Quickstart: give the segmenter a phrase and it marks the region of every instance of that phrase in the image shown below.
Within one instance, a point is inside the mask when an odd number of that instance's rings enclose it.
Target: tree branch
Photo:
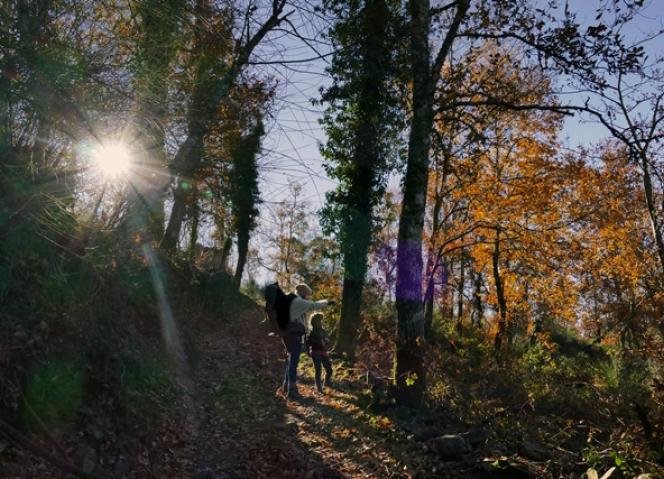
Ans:
[[[470,4],[470,0],[458,0],[455,16],[448,30],[444,40],[436,56],[433,66],[431,82],[432,86],[434,89],[440,76],[440,72],[444,63],[446,57],[452,45],[454,40],[457,36],[461,22],[469,8]]]

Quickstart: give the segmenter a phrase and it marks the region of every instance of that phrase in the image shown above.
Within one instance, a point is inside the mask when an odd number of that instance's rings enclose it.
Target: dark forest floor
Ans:
[[[369,407],[369,386],[361,364],[354,369],[335,363],[336,385],[320,396],[314,389],[312,360],[303,354],[300,365],[300,391],[305,399],[296,402],[287,400],[278,389],[282,378],[285,357],[280,340],[267,335],[260,308],[254,305],[231,314],[224,320],[216,320],[207,315],[187,319],[193,327],[182,333],[188,345],[188,366],[180,392],[160,401],[167,406],[155,412],[154,427],[131,433],[118,429],[110,411],[95,411],[98,428],[91,432],[65,433],[55,438],[67,460],[93,477],[226,479],[243,478],[498,478],[580,477],[580,473],[552,475],[551,467],[563,459],[569,462],[566,471],[585,470],[578,456],[562,449],[553,455],[536,443],[522,442],[521,450],[500,444],[490,427],[473,427],[432,411],[411,412],[390,407],[379,413]],[[52,478],[71,477],[36,453],[0,440],[0,478]],[[29,440],[43,450],[54,451],[53,441],[37,433]]]
[[[365,386],[337,364],[337,371],[346,378],[336,382],[335,388],[327,388],[324,395],[317,394],[313,382],[311,360],[303,354],[300,369],[300,391],[305,399],[298,401],[288,401],[278,389],[283,372],[284,354],[279,339],[267,336],[263,325],[259,323],[261,316],[259,309],[246,311],[227,324],[203,334],[196,340],[199,350],[194,376],[196,413],[189,424],[188,445],[178,450],[179,462],[188,466],[181,471],[182,477],[213,478],[324,478],[356,477],[360,478],[407,477],[474,477],[475,466],[466,461],[442,463],[426,452],[423,443],[413,440],[387,416],[373,414],[363,407]]]

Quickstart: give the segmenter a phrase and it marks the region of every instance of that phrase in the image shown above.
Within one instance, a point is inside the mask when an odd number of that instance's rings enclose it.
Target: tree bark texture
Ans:
[[[484,316],[484,305],[482,299],[482,288],[483,280],[481,271],[474,272],[474,268],[471,268],[471,275],[473,283],[474,288],[473,293],[473,321],[476,327],[480,327],[482,320]]]
[[[396,301],[398,320],[397,328],[395,373],[397,401],[403,405],[416,406],[422,402],[426,384],[423,343],[424,331],[421,284],[422,280],[422,238],[428,177],[429,153],[433,120],[433,89],[431,85],[429,33],[430,29],[430,6],[428,0],[411,0],[409,4],[411,19],[411,74],[413,82],[412,101],[413,107],[408,146],[408,156],[398,234]]]
[[[494,346],[496,351],[500,351],[506,338],[508,317],[507,306],[502,279],[500,275],[500,268],[499,264],[500,258],[500,231],[497,227],[495,231],[494,250],[492,256],[492,267],[498,304],[498,318],[497,331],[494,340]]]
[[[396,399],[400,404],[408,406],[419,406],[422,402],[426,384],[423,341],[424,335],[424,324],[422,298],[422,236],[425,212],[431,137],[433,122],[433,106],[439,71],[457,33],[461,21],[465,16],[469,6],[468,0],[458,0],[456,13],[436,58],[433,71],[431,67],[429,37],[431,29],[430,4],[428,0],[410,0],[409,11],[411,18],[410,39],[412,94],[412,116],[409,135],[407,166],[404,182],[404,189],[398,236],[396,304],[398,318],[397,325],[395,376],[396,388]]]

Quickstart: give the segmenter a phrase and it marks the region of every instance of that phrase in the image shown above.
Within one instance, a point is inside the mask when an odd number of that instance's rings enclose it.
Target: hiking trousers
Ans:
[[[302,349],[302,336],[290,334],[283,335],[283,340],[287,353],[287,362],[286,360],[283,388],[287,394],[297,394],[297,369]]]
[[[311,356],[314,364],[315,372],[315,379],[317,390],[322,393],[322,387],[321,376],[322,368],[324,368],[326,373],[325,380],[325,385],[330,387],[332,375],[332,367],[330,359],[327,355],[320,355],[313,352]]]

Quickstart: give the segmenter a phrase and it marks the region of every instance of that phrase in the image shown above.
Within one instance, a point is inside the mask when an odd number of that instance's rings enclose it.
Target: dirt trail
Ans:
[[[277,389],[284,364],[283,352],[279,339],[267,337],[263,324],[259,324],[260,310],[247,310],[228,324],[220,325],[218,331],[206,333],[195,340],[200,354],[194,376],[197,400],[197,425],[186,450],[193,454],[193,476],[198,479],[229,478],[332,478],[470,477],[461,470],[446,469],[444,475],[439,463],[429,463],[421,444],[408,439],[387,417],[370,414],[358,406],[362,385],[352,383],[351,378],[337,382],[338,387],[326,390],[325,395],[318,395],[313,384],[311,360],[303,354],[300,369],[300,391],[305,398],[299,402],[287,401]]]
[[[277,337],[267,337],[260,308],[252,306],[224,321],[192,319],[190,323],[197,325],[197,330],[186,334],[191,345],[188,379],[189,393],[176,394],[164,404],[165,410],[154,412],[161,418],[159,424],[131,436],[113,429],[112,415],[100,416],[106,426],[100,429],[97,443],[86,436],[86,443],[80,442],[83,432],[63,437],[63,447],[72,453],[71,462],[95,476],[134,479],[176,478],[211,479],[291,479],[476,477],[473,464],[445,462],[424,451],[424,444],[413,440],[388,417],[371,413],[366,409],[367,399],[359,371],[350,371],[335,364],[336,387],[319,396],[314,389],[312,360],[303,354],[300,364],[299,389],[304,398],[296,402],[287,400],[278,389],[283,376],[284,360],[283,346]],[[48,479],[69,477],[53,464],[26,450],[16,448],[11,451],[9,464],[0,462],[0,478],[22,478],[42,477]],[[34,436],[34,441],[48,451],[50,446],[47,441]],[[90,454],[77,454],[87,448],[94,448]]]

